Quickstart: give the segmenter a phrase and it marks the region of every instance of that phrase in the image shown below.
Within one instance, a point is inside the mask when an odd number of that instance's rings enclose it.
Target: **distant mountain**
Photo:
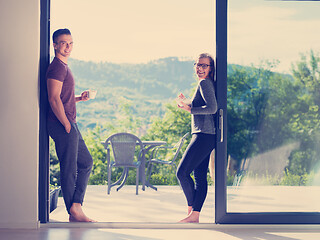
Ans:
[[[82,61],[74,59],[69,59],[69,65],[75,78],[76,84],[76,95],[87,89],[94,89],[99,90],[95,99],[77,105],[77,120],[81,128],[91,128],[95,126],[97,122],[101,123],[115,120],[119,104],[124,101],[129,101],[132,106],[132,110],[138,117],[142,117],[144,125],[150,124],[150,119],[154,116],[162,116],[164,113],[164,105],[173,100],[181,91],[188,96],[193,84],[196,84],[196,80],[193,67],[193,61],[181,61],[176,57],[170,57],[153,61],[143,64],[118,64],[106,62],[97,63]]]
[[[73,59],[70,59],[69,64],[78,84],[95,88],[105,87],[112,88],[118,87],[127,88],[147,97],[157,99],[166,99],[174,97],[181,91],[189,90],[192,82],[195,81],[192,61],[181,61],[176,57],[171,57],[153,61],[145,64],[117,64],[105,62],[98,63],[81,61]]]
[[[143,64],[118,64],[106,62],[97,63],[88,61],[82,61],[74,59],[69,59],[69,65],[75,78],[76,84],[76,94],[80,94],[84,90],[90,89],[99,90],[95,99],[77,104],[77,120],[81,129],[92,128],[98,123],[102,124],[106,122],[112,123],[122,116],[119,113],[119,106],[124,103],[129,104],[133,115],[139,118],[145,127],[151,123],[153,117],[162,116],[165,112],[165,105],[170,102],[174,102],[174,98],[182,91],[187,97],[193,93],[191,91],[197,82],[193,66],[193,61],[180,60],[178,57],[170,57],[153,61]],[[234,67],[243,68],[247,71],[252,71],[252,67],[229,64],[227,69],[228,75],[234,73]]]

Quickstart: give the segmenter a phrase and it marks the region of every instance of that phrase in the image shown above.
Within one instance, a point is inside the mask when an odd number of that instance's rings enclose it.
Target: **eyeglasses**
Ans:
[[[201,67],[203,69],[209,68],[207,67],[211,65],[205,64],[194,63],[194,65],[196,68],[200,68]]]

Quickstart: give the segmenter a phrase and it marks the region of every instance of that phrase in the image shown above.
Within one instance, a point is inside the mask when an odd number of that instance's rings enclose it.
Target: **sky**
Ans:
[[[51,33],[58,28],[69,28],[73,34],[74,46],[72,57],[78,59],[97,62],[132,63],[145,63],[156,59],[168,57],[179,57],[183,59],[194,59],[200,52],[208,52],[215,56],[215,0],[123,0],[119,1],[109,0],[51,0]],[[292,63],[298,60],[301,53],[306,53],[312,49],[316,52],[320,52],[320,2],[269,1],[265,0],[228,0],[228,62],[244,65],[256,65],[265,60],[271,61],[276,60],[280,61],[277,70],[287,73]]]

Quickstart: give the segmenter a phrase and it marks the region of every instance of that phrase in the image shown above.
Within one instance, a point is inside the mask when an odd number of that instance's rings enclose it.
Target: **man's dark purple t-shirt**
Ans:
[[[59,59],[55,57],[49,66],[47,70],[46,77],[46,79],[54,79],[62,82],[63,84],[60,96],[62,102],[65,110],[66,115],[69,121],[76,123],[76,113],[75,90],[75,84],[73,76],[67,64],[66,64]],[[48,119],[50,120],[59,121],[55,115],[50,106],[48,114]]]

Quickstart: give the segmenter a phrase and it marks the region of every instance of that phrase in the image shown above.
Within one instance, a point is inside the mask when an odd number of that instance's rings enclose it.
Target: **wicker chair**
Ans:
[[[138,196],[139,176],[139,168],[143,159],[145,158],[144,149],[143,145],[140,139],[136,136],[132,134],[128,133],[116,133],[107,138],[105,142],[104,141],[104,146],[107,151],[107,157],[106,155],[107,160],[108,172],[108,195],[112,187],[118,184],[122,181],[121,185],[117,188],[117,192],[121,187],[122,188],[128,176],[128,169],[131,167],[136,169],[136,193]],[[111,171],[113,167],[123,168],[123,172],[121,177],[115,182],[111,184]],[[111,148],[114,160],[112,162],[110,156]]]
[[[177,143],[172,146],[164,146],[154,147],[156,148],[152,151],[151,158],[151,159],[147,161],[147,174],[148,176],[147,181],[147,185],[157,191],[157,188],[150,183],[150,178],[152,173],[152,169],[154,164],[164,164],[169,165],[175,168],[176,170],[176,166],[175,162],[182,147],[184,142],[186,139],[189,133],[186,133]],[[163,159],[159,158],[159,150],[161,149],[170,149],[174,151],[175,151],[173,156],[170,160],[168,159]]]

